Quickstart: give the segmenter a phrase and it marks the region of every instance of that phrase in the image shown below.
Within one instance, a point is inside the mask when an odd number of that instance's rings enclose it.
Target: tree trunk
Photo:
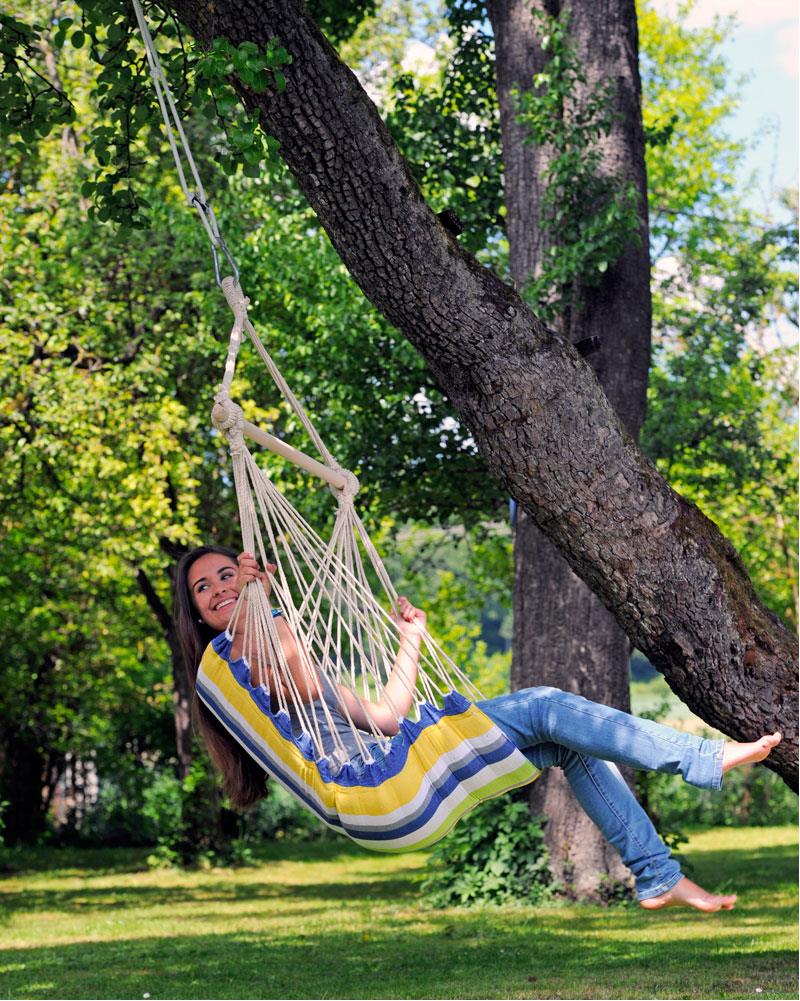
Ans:
[[[164,605],[145,572],[139,567],[136,574],[139,587],[158,621],[170,649],[173,684],[173,704],[178,778],[183,779],[188,774],[192,760],[192,733],[191,710],[192,688],[188,673],[185,666],[171,615]]]
[[[768,764],[796,786],[797,725],[795,643],[777,616],[760,604],[737,553],[708,518],[670,488],[621,424],[593,372],[571,344],[543,329],[516,292],[460,248],[427,206],[369,97],[296,0],[218,0],[213,4],[176,0],[170,5],[203,46],[221,35],[236,45],[248,40],[263,48],[277,36],[294,58],[284,69],[287,89],[255,94],[234,80],[247,106],[259,112],[263,126],[281,143],[281,152],[348,269],[369,299],[417,348],[475,440],[491,473],[537,524],[686,703],[706,721],[733,736],[748,740],[768,729],[781,729],[787,737]]]
[[[512,689],[535,685],[551,685],[629,711],[628,639],[613,617],[586,585],[573,574],[565,560],[530,519],[518,517],[515,538],[514,649],[512,668]],[[553,873],[574,898],[595,897],[601,883],[629,882],[629,877],[617,854],[577,803],[561,771],[550,770],[531,787],[531,810],[548,818],[545,832]],[[630,783],[631,777],[627,769],[620,769]]]
[[[596,335],[601,347],[589,360],[628,433],[636,440],[644,418],[651,329],[646,183],[637,52],[636,12],[632,0],[614,0],[609,4],[589,4],[584,1],[570,5],[570,37],[590,87],[615,79],[614,103],[618,116],[609,135],[601,141],[601,171],[634,184],[639,194],[641,223],[638,236],[606,273],[598,286],[582,289],[583,309],[569,309],[562,318],[561,329],[572,343]],[[629,711],[629,643],[618,623],[531,519],[522,511],[516,521],[512,688],[548,684]],[[511,271],[518,286],[538,275],[558,235],[539,225],[549,163],[548,151],[530,143],[526,125],[518,121],[514,93],[527,91],[547,61],[539,43],[535,10],[554,16],[561,14],[559,0],[505,0],[487,4],[495,38],[497,87],[503,139],[503,156]],[[550,771],[531,788],[531,809],[547,816],[546,839],[555,876],[577,897],[593,895],[601,883],[628,881],[623,864],[576,801],[561,771]]]
[[[9,803],[3,813],[2,839],[8,844],[34,844],[45,830],[47,809],[43,794],[45,781],[46,760],[36,736],[28,731],[19,730],[10,735],[5,744],[2,772],[0,776],[0,800]]]

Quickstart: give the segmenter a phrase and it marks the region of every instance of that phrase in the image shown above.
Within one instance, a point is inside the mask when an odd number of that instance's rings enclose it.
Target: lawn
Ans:
[[[419,907],[417,886],[425,855],[383,856],[365,853],[341,840],[265,846],[256,867],[201,872],[147,871],[142,850],[30,851],[14,855],[17,870],[0,881],[0,997],[18,998],[797,998],[797,832],[793,827],[710,829],[693,835],[685,853],[694,865],[693,877],[713,890],[735,888],[741,897],[735,912],[707,916],[676,910],[646,914],[634,905],[606,909],[574,905],[433,911]]]

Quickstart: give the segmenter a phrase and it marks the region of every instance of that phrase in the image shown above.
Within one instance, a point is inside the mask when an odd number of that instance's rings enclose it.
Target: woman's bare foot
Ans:
[[[732,910],[737,898],[736,894],[728,895],[717,895],[709,893],[684,876],[678,883],[664,894],[640,901],[640,905],[646,909],[659,909],[672,906],[687,906],[706,912],[715,912],[721,910]]]
[[[781,741],[782,735],[779,731],[772,734],[763,736],[754,742],[742,743],[730,741],[726,743],[723,752],[723,759],[722,770],[723,774],[733,768],[748,762],[758,762],[764,760],[775,746]]]

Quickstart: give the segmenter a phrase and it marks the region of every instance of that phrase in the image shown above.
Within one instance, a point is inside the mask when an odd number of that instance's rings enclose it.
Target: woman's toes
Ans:
[[[723,753],[723,772],[746,763],[754,763],[763,761],[780,742],[783,735],[777,731],[771,734],[765,735],[755,741],[747,743],[731,742],[726,744]]]

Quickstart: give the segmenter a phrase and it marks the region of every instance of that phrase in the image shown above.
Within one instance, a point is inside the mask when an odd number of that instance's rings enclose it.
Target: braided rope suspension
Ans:
[[[297,641],[302,673],[314,691],[319,674],[334,685],[341,683],[371,699],[383,699],[399,722],[403,719],[384,689],[395,662],[401,636],[390,611],[398,595],[354,505],[359,482],[353,473],[340,467],[265,347],[248,316],[249,303],[239,283],[239,274],[207,199],[183,126],[138,1],[133,2],[167,135],[187,203],[195,207],[211,243],[216,277],[234,316],[223,373],[212,415],[214,426],[226,437],[230,450],[244,549],[255,554],[262,564],[277,563],[269,598],[259,582],[248,583],[242,593],[227,632],[233,635],[243,614],[243,658],[249,667],[250,681],[282,710],[293,713],[312,742],[316,757],[325,757],[321,722],[303,699],[279,637],[271,605],[279,609]],[[239,352],[245,333],[265,365],[281,395],[296,416],[321,457],[316,460],[244,420],[241,408],[229,398]],[[331,538],[326,543],[281,493],[247,448],[246,436],[328,482],[338,504]],[[411,693],[416,718],[423,704],[438,704],[448,692],[459,690],[473,700],[481,696],[474,685],[426,631],[422,639],[417,687]],[[358,749],[366,761],[372,760],[370,747],[388,745],[388,738],[370,721],[369,732],[360,730],[341,703]],[[324,698],[320,703],[337,755],[348,756]],[[219,252],[228,260],[234,274],[221,279],[219,273]],[[370,583],[370,572],[377,583],[377,598]],[[196,191],[189,189],[188,176],[195,183]]]

